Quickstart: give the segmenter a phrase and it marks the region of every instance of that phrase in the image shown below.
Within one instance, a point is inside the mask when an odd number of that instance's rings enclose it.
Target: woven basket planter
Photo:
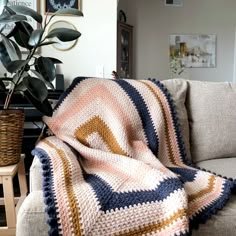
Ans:
[[[10,110],[0,110],[0,166],[5,166],[14,164],[18,162],[19,162],[21,153],[22,140],[23,136],[24,118],[24,110],[13,110],[8,109]]]

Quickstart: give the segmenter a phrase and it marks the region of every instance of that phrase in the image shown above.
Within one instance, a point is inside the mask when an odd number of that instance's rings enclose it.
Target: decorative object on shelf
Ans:
[[[216,35],[210,34],[173,34],[169,36],[169,58],[171,63],[173,57],[176,57],[184,67],[188,68],[195,67],[212,68],[216,66]]]
[[[176,7],[182,7],[183,5],[183,0],[165,0],[165,6],[176,6],[174,7],[178,6]]]
[[[122,10],[120,10],[119,13],[119,21],[122,22],[126,23],[126,15],[124,11]]]
[[[113,79],[119,79],[120,78],[117,72],[116,71],[112,71],[112,75],[111,73]]]
[[[60,40],[57,38],[53,39],[58,43],[52,44],[52,45],[54,48],[62,51],[68,50],[75,46],[76,42],[77,44],[78,39],[73,41],[64,42]],[[77,30],[75,26],[71,23],[67,21],[65,21],[59,20],[61,21],[57,21],[51,24],[49,28],[49,31],[51,31],[58,28],[64,28],[68,29]]]
[[[0,89],[5,94],[6,98],[4,103],[3,110],[7,110],[8,112],[2,112],[4,117],[12,108],[10,105],[14,94],[22,94],[32,103],[34,107],[45,115],[50,116],[52,115],[52,108],[50,103],[48,100],[48,91],[47,86],[54,89],[52,82],[56,76],[56,64],[62,63],[59,59],[48,57],[38,56],[34,55],[38,48],[56,43],[52,38],[57,38],[64,42],[72,41],[78,39],[82,34],[75,29],[59,28],[47,32],[47,29],[51,21],[55,16],[60,15],[68,14],[72,15],[83,16],[81,11],[74,9],[60,9],[48,18],[47,14],[44,23],[42,16],[37,12],[30,8],[20,5],[15,5],[9,6],[5,5],[2,13],[0,16],[0,23],[2,26],[0,29],[0,60],[7,71],[12,75],[9,81],[10,87],[6,88],[4,81],[6,78],[0,78]],[[33,28],[28,22],[26,15],[30,17],[39,24],[39,28]],[[14,28],[9,32],[5,32],[6,23],[14,23]],[[27,50],[27,54],[23,59],[20,47],[22,47]],[[1,147],[0,152],[0,159],[7,155],[5,151]],[[12,146],[12,139],[1,137],[2,140],[7,139],[8,141],[6,145]],[[23,131],[23,127],[19,127],[19,133]],[[0,118],[5,122],[10,119]],[[20,146],[21,146],[22,139],[18,141]],[[11,111],[15,114],[15,109]],[[4,127],[8,127],[6,123]],[[18,160],[20,157],[18,154]]]
[[[79,10],[81,10],[81,0],[66,0],[68,1],[62,0],[45,0],[45,13],[51,14],[57,11],[58,10],[62,9],[73,8]],[[66,12],[65,15],[67,15]]]

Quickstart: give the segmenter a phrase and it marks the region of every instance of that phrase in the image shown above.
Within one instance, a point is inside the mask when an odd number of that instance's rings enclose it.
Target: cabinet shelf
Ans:
[[[121,78],[132,78],[132,50],[133,30],[133,26],[127,24],[123,22],[118,22],[117,25],[117,72]]]

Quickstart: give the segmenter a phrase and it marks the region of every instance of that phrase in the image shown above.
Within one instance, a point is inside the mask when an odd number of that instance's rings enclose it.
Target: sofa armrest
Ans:
[[[37,235],[44,236],[48,235],[49,227],[47,223],[47,215],[45,212],[45,204],[43,199],[42,182],[41,168],[41,164],[38,158],[34,156],[34,159],[30,168],[30,192],[23,202],[19,210],[17,215],[16,236],[22,236],[22,235],[26,236]]]
[[[40,236],[46,236],[48,235],[49,227],[47,223],[47,216],[45,212],[45,205],[43,199],[43,192],[41,191],[33,191],[27,196],[20,208],[17,215],[16,236],[33,236],[31,235]]]
[[[31,166],[30,169],[30,182],[29,186],[30,188],[30,192],[41,190],[42,190],[42,175],[41,170],[42,172],[41,165],[41,164],[38,158],[35,156]]]

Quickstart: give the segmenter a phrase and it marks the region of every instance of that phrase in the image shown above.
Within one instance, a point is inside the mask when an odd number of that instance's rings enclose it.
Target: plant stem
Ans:
[[[8,91],[6,99],[4,105],[3,109],[8,109],[9,107],[10,102],[12,98],[13,92],[14,94],[15,89],[19,82],[24,72],[26,67],[29,64],[27,64],[20,69],[18,78],[16,82],[16,83],[13,84],[13,88],[9,91]],[[26,60],[31,59],[33,56],[37,47],[35,47],[28,55]]]

